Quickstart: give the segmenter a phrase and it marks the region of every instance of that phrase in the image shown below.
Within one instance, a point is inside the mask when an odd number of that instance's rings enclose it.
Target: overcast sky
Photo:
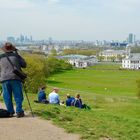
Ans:
[[[0,40],[4,39],[8,36],[17,36],[21,34],[28,35],[32,35],[36,39],[47,39],[50,37],[57,40],[117,40],[125,40],[129,33],[133,33],[136,34],[136,39],[140,39],[140,21],[139,14],[140,0],[0,0]]]

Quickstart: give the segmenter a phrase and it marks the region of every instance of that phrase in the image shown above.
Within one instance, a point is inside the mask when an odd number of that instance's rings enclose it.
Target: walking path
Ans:
[[[10,118],[0,118],[0,140],[78,140],[80,139],[79,135],[71,134],[66,133],[63,128],[58,128],[58,127],[53,125],[50,121],[39,119],[41,118],[35,117],[33,118],[32,116],[26,113],[26,116],[22,118],[18,118],[14,117]],[[1,108],[1,104],[0,106]]]

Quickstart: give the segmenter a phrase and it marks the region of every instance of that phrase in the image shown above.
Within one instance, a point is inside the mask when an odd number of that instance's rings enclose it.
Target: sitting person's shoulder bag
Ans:
[[[22,71],[17,68],[11,61],[8,56],[6,56],[11,65],[13,69],[13,73],[15,74],[23,81],[27,78],[27,74],[26,74]]]

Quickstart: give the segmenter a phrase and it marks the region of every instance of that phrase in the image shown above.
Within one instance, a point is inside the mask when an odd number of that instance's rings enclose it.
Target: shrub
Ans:
[[[27,68],[25,69],[25,73],[26,72],[28,76],[25,83],[26,90],[29,92],[35,93],[37,92],[40,85],[44,85],[46,82],[46,76],[45,61],[44,56],[40,55],[30,54],[28,55],[26,55],[24,56],[27,63]]]

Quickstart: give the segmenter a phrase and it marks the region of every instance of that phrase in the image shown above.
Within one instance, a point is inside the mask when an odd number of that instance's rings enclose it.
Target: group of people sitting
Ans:
[[[80,94],[76,94],[75,98],[70,96],[70,94],[67,94],[67,98],[66,101],[60,102],[60,98],[58,93],[59,91],[59,89],[57,88],[53,88],[52,92],[48,95],[48,100],[46,97],[46,92],[45,94],[46,86],[42,86],[39,90],[38,95],[38,100],[34,102],[40,103],[51,104],[56,104],[66,106],[74,106],[78,108],[88,108],[88,109],[90,108],[86,105],[82,103],[82,99],[80,98]]]

